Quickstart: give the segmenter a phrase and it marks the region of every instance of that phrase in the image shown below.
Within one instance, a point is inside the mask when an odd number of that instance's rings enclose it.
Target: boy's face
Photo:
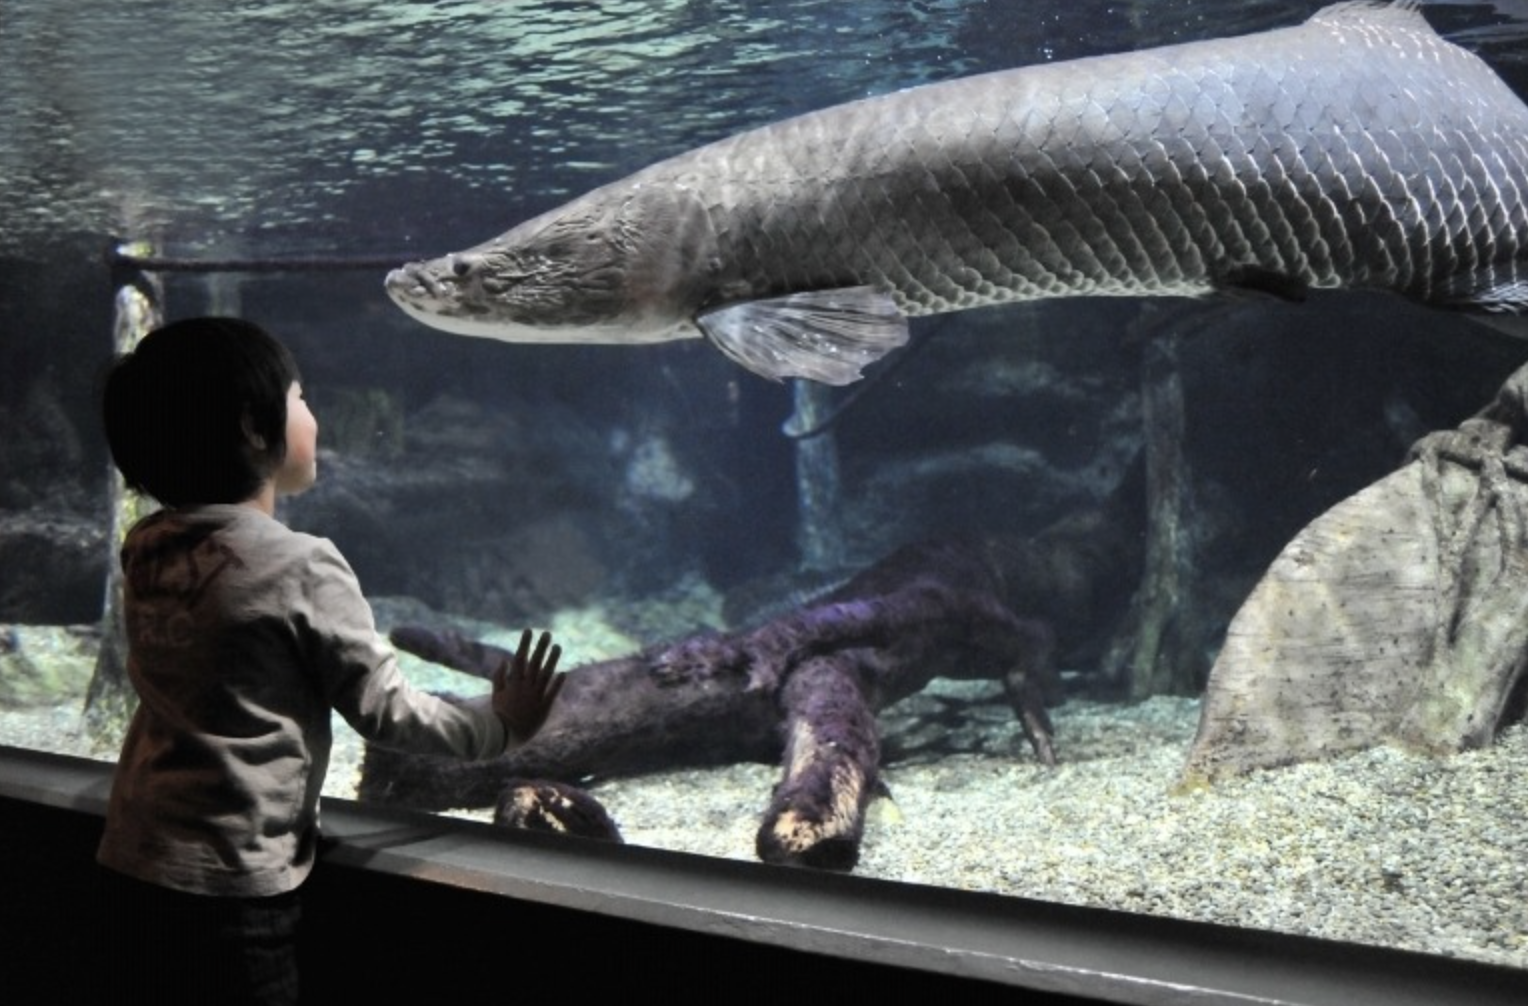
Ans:
[[[317,476],[316,461],[317,421],[303,398],[300,384],[294,381],[289,390],[287,401],[286,456],[274,475],[276,493],[284,495],[301,493],[314,484]]]

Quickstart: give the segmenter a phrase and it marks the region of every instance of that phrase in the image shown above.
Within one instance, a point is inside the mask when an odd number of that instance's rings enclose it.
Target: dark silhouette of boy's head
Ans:
[[[103,419],[110,452],[128,487],[169,506],[243,502],[251,498],[286,456],[287,393],[300,374],[288,349],[258,326],[238,319],[206,317],[178,321],[154,330],[142,339],[135,350],[118,358],[107,375],[103,397]]]

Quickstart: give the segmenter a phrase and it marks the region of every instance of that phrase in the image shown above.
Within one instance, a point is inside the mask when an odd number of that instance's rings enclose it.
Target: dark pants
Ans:
[[[185,1004],[228,1006],[289,1006],[298,1002],[297,934],[301,911],[298,891],[265,898],[236,898],[195,895],[160,887],[102,868],[101,965],[97,1001],[127,1006]]]

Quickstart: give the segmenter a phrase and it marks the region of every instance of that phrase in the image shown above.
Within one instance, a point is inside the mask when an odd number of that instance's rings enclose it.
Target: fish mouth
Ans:
[[[622,317],[578,321],[541,320],[513,298],[489,295],[476,280],[469,253],[459,253],[439,259],[411,262],[389,271],[383,284],[388,295],[407,315],[432,328],[456,334],[516,343],[563,344],[625,344],[660,342],[697,336],[699,332],[679,318],[669,325],[642,324],[642,320]]]
[[[429,268],[429,262],[420,261],[408,263],[389,272],[385,280],[385,287],[390,295],[396,300],[415,303],[451,300],[455,285],[443,281]]]
[[[556,332],[528,326],[509,316],[504,305],[480,301],[461,279],[453,256],[449,258],[411,262],[388,272],[384,284],[388,296],[408,315],[431,328],[460,335],[489,338],[510,342],[548,342],[563,341]]]

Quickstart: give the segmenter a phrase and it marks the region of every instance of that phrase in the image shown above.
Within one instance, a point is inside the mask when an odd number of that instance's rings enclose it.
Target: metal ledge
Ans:
[[[1528,1001],[1528,972],[1432,956],[1198,923],[740,862],[499,829],[487,825],[325,799],[325,863],[470,892],[880,967],[1094,1001],[1149,1006],[1176,1004],[1286,1004],[1302,1006],[1519,1005]],[[105,811],[110,765],[0,746],[0,797],[99,817]]]

